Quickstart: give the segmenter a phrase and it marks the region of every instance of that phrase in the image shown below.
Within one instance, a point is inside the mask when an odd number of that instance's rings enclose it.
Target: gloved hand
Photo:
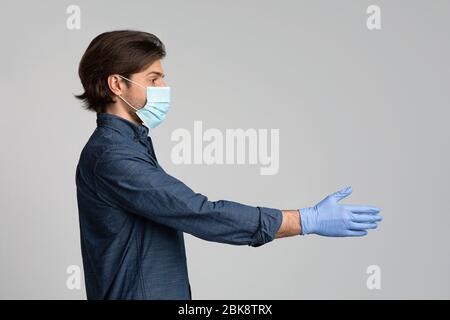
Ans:
[[[300,209],[301,235],[314,234],[325,236],[334,237],[363,236],[367,234],[367,229],[373,229],[377,228],[377,222],[383,220],[379,213],[380,209],[372,206],[339,204],[337,202],[351,194],[353,188],[347,187],[328,196],[313,207],[309,207]]]

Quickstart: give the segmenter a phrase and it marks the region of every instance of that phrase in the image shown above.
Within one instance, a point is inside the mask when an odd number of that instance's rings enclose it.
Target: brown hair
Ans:
[[[82,58],[79,65],[79,76],[84,89],[84,94],[74,96],[83,101],[85,109],[99,113],[104,112],[106,105],[114,102],[113,98],[113,94],[110,90],[107,82],[108,76],[112,74],[119,74],[125,77],[129,78],[131,74],[142,71],[155,61],[166,56],[165,46],[158,37],[150,33],[130,30],[120,30],[116,31],[106,32],[99,35],[92,40]]]

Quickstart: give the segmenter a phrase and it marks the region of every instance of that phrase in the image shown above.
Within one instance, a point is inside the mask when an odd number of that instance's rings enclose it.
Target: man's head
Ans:
[[[84,93],[75,97],[83,100],[86,109],[100,113],[112,108],[117,113],[127,112],[136,122],[141,122],[132,109],[116,96],[121,96],[132,105],[140,108],[146,104],[146,89],[141,87],[160,86],[166,86],[161,61],[166,55],[165,46],[155,35],[144,32],[125,30],[102,33],[92,40],[81,60],[79,67],[79,75],[84,89]],[[122,78],[127,78],[141,85],[137,85]]]

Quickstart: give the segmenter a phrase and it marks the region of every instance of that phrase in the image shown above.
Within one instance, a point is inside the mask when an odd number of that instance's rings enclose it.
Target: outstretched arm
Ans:
[[[119,146],[105,151],[94,165],[94,176],[97,195],[112,206],[124,209],[128,212],[187,233],[205,240],[236,245],[248,245],[257,247],[273,240],[282,223],[282,210],[260,206],[253,206],[227,200],[210,201],[207,196],[193,190],[181,181],[165,172],[161,167],[134,153],[130,153],[128,149]]]

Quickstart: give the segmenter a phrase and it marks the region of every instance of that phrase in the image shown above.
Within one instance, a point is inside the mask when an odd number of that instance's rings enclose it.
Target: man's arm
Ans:
[[[204,195],[193,190],[179,180],[165,172],[160,166],[155,166],[153,163],[121,146],[104,151],[94,166],[93,177],[98,196],[111,206],[124,209],[129,212],[193,235],[204,240],[237,245],[248,245],[257,247],[273,240],[282,223],[283,214],[281,210],[267,207],[247,205],[232,201],[225,200],[211,201]]]
[[[300,235],[301,231],[300,217],[300,213],[299,210],[282,210],[282,223],[275,236],[275,240],[277,238],[289,237],[292,236]]]

